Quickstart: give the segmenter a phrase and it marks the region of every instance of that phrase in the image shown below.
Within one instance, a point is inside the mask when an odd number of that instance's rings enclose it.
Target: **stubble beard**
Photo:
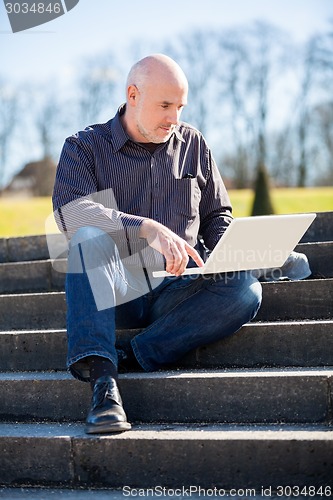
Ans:
[[[167,142],[171,136],[173,131],[172,127],[170,131],[165,137],[161,137],[156,134],[154,134],[154,132],[149,131],[139,123],[137,123],[137,128],[139,132],[147,141],[155,144],[159,144]]]

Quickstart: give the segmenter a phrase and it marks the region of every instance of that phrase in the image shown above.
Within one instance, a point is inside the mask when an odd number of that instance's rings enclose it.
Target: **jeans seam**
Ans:
[[[143,359],[139,351],[138,350],[135,340],[135,338],[134,337],[131,341],[132,348],[135,356],[137,359],[137,360],[142,367],[145,371],[151,371],[152,369]]]
[[[134,291],[138,292],[142,291],[140,289],[135,287],[128,282],[125,275],[122,272],[117,263],[115,263],[115,268],[116,268],[119,275],[125,284]],[[130,272],[130,270],[127,271]]]

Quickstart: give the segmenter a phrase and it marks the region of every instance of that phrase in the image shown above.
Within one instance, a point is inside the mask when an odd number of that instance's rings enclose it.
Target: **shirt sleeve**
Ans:
[[[207,175],[206,184],[202,191],[200,206],[200,228],[199,232],[203,240],[205,245],[209,250],[213,249],[232,220],[232,206],[225,186],[210,149],[207,146],[205,151],[207,166]]]
[[[89,146],[81,141],[78,137],[72,136],[66,140],[61,153],[57,170],[52,200],[55,219],[60,230],[69,238],[82,226],[94,226],[112,235],[118,241],[129,246],[131,239],[138,238],[138,231],[144,218],[119,211],[113,193],[112,189],[100,191],[92,152]]]

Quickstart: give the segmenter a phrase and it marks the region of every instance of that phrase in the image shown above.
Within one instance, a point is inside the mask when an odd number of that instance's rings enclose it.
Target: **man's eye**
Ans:
[[[169,107],[169,105],[165,104],[164,104],[160,106],[164,109],[165,109]]]

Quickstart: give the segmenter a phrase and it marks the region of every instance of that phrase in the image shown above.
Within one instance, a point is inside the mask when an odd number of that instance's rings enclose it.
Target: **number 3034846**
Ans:
[[[8,14],[22,14],[29,13],[36,14],[51,13],[58,14],[62,12],[62,7],[60,3],[52,3],[46,4],[39,2],[29,4],[25,2],[24,3],[12,2],[7,2],[5,5]]]
[[[318,487],[312,486],[306,486],[302,487],[294,486],[278,486],[276,489],[276,496],[296,497],[300,496],[310,498],[315,496],[318,497],[331,497],[332,491],[331,486],[322,486]]]

